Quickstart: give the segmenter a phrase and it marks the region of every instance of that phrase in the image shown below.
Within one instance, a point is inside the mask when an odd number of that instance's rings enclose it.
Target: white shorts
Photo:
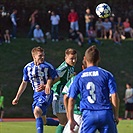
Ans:
[[[71,131],[70,128],[70,122],[68,121],[63,131],[63,133],[79,133],[78,132],[82,119],[82,116],[80,115],[74,114],[74,118],[76,122],[77,122],[79,126],[76,125],[74,129],[74,132]]]
[[[63,99],[63,95],[62,94],[60,95],[54,95],[53,98],[52,106],[53,110],[53,114],[56,115],[58,113],[66,113],[66,112]]]

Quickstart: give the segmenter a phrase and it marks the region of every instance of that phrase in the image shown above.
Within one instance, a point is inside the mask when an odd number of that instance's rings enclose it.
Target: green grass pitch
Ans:
[[[1,122],[0,125],[0,133],[36,133],[35,124],[35,122]],[[118,133],[133,133],[133,120],[120,120],[119,124],[118,125]],[[51,127],[53,126],[45,126],[44,129],[44,133],[55,133],[56,128],[55,126]]]

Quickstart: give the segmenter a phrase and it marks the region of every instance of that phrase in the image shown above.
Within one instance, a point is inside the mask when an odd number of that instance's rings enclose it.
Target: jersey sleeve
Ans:
[[[66,94],[67,96],[68,92],[68,86],[65,85],[62,91],[62,94],[65,95]]]
[[[74,79],[74,75],[66,84],[63,89],[62,94],[64,95],[65,94],[69,95],[69,90],[71,85],[72,85]]]
[[[27,67],[24,67],[23,72],[23,80],[29,82],[29,78],[27,70]]]
[[[110,94],[116,93],[117,91],[117,87],[116,82],[112,74],[110,73],[109,72],[109,77],[108,86],[110,90]]]
[[[76,99],[78,94],[80,93],[80,89],[78,81],[78,77],[76,77],[73,81],[73,83],[71,84],[68,94],[69,92],[68,97],[71,98],[69,97]]]
[[[67,70],[67,64],[65,64],[64,62],[56,69],[59,76],[59,77],[63,77],[64,73],[65,74]]]
[[[56,69],[51,65],[49,68],[49,78],[50,76],[53,80],[58,77],[58,75]]]

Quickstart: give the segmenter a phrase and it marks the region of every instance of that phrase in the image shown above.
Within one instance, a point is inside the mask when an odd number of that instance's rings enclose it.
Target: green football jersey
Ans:
[[[62,90],[65,85],[68,81],[74,74],[74,66],[72,66],[68,65],[65,61],[56,69],[58,74],[60,78],[60,80],[53,85],[52,90],[53,90],[55,94],[56,92],[59,96],[61,92],[62,94]]]
[[[66,84],[63,89],[62,93],[64,96],[64,94],[68,95],[71,84],[72,84],[75,77],[74,75]],[[74,114],[81,115],[80,109],[79,105],[80,107],[80,97],[81,99],[80,95],[81,94],[79,94],[76,99],[76,101],[74,107]]]

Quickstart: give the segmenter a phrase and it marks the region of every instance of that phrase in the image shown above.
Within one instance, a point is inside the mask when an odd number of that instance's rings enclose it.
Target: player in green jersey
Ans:
[[[64,103],[67,114],[68,112],[68,97],[69,89],[71,85],[72,84],[75,77],[74,75],[67,83],[63,89],[62,93],[64,96]],[[76,121],[78,125],[82,124],[81,123],[82,118],[79,106],[80,102],[80,95],[78,95],[74,106],[74,118]],[[63,131],[63,133],[73,133],[70,129],[70,126],[69,121],[68,121]],[[79,128],[79,126],[75,126],[74,133],[79,133],[78,132]],[[67,116],[68,118],[68,113]]]
[[[67,123],[63,131],[63,133],[74,133],[78,133],[79,127],[81,123],[82,118],[82,114],[80,110],[80,106],[79,108],[80,104],[80,95],[78,95],[76,99],[76,101],[74,107],[74,118],[76,121],[78,125],[79,126],[75,126],[74,131],[74,132],[71,131],[70,129],[70,125],[69,120]],[[74,75],[67,83],[63,89],[62,93],[64,96],[64,103],[66,111],[67,113],[68,111],[68,99],[69,89],[71,85],[72,84],[75,77]],[[83,59],[82,64],[82,69],[85,69],[86,68],[86,64]],[[68,118],[68,113],[67,116]]]
[[[53,109],[53,114],[57,116],[59,120],[60,124],[58,126],[56,130],[56,133],[62,133],[65,125],[66,125],[67,121],[66,112],[63,101],[63,96],[62,91],[65,85],[71,77],[75,74],[74,69],[74,67],[77,61],[77,53],[75,49],[69,48],[67,50],[66,48],[65,55],[65,61],[57,68],[57,72],[60,78],[60,80],[54,84],[52,89],[54,92],[54,96],[52,105]]]

